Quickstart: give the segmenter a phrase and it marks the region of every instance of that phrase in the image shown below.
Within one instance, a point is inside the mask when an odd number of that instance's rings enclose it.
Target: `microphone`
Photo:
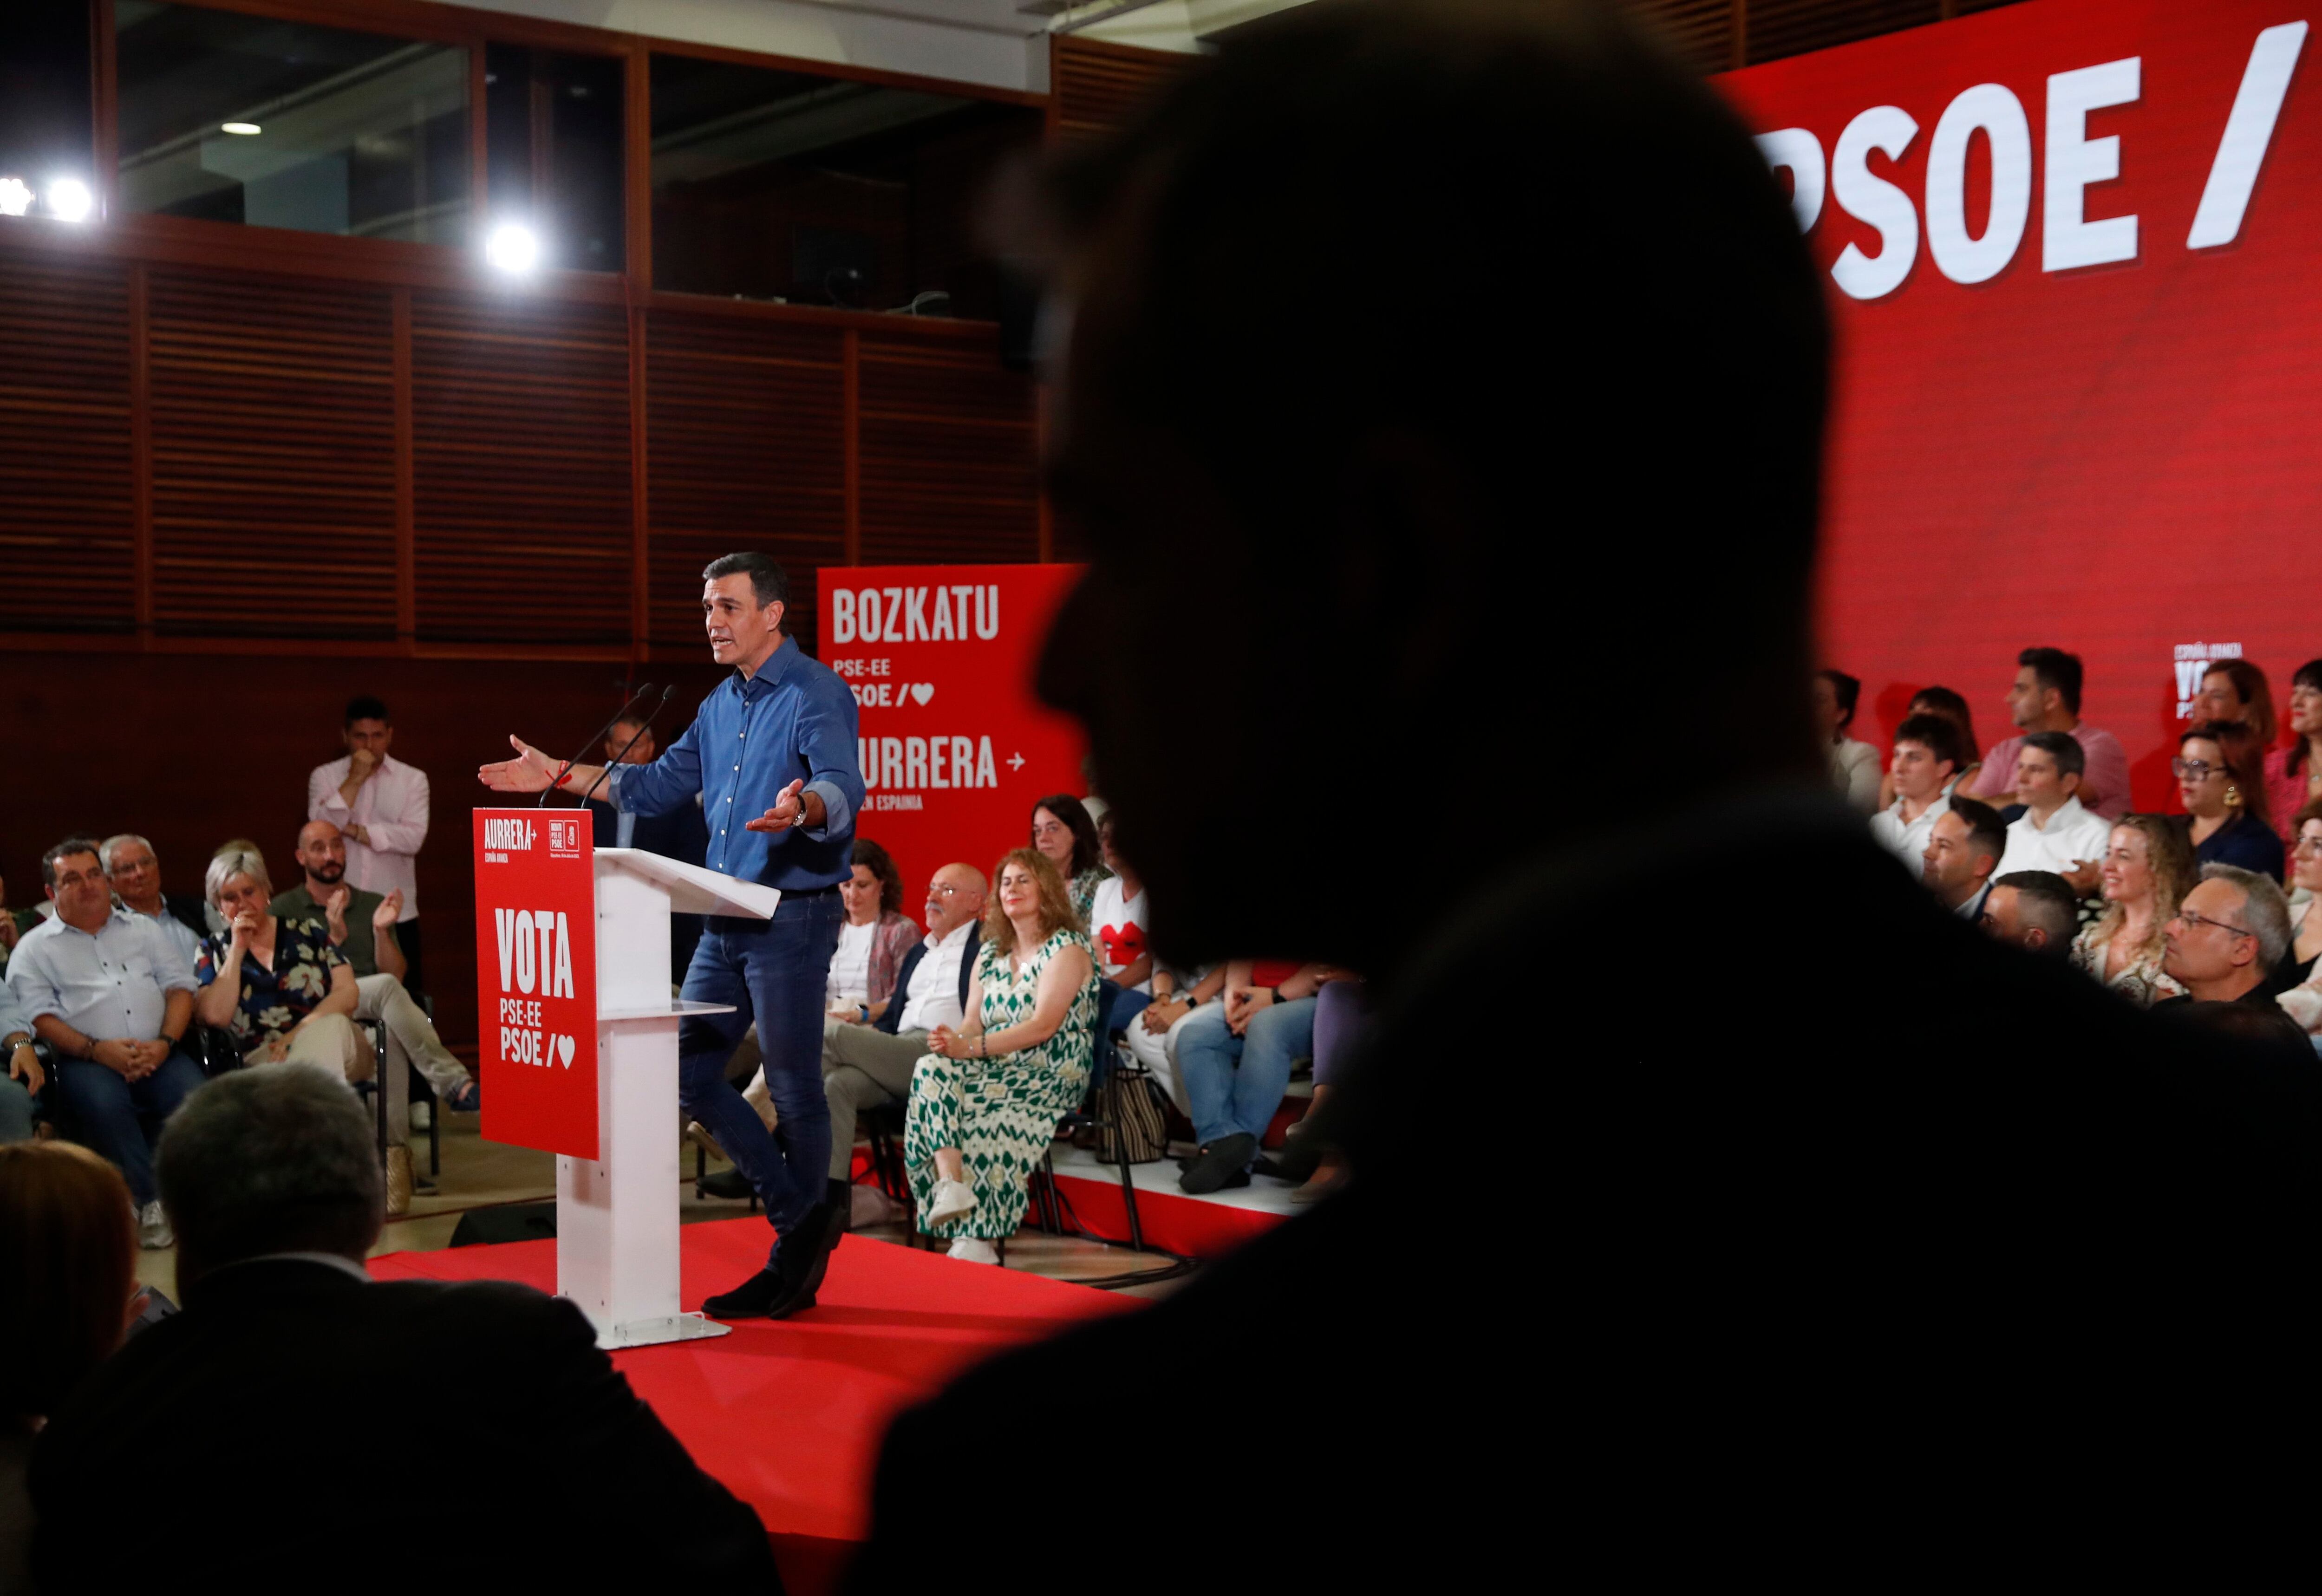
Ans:
[[[556,771],[548,787],[543,789],[535,807],[545,807],[549,796],[557,790],[562,781],[583,754],[600,743],[615,725],[633,711],[637,703],[654,689],[655,685],[648,682],[640,687],[635,695],[585,743],[582,747]]]
[[[581,803],[584,807],[599,786],[605,784],[608,780],[611,769],[622,762],[626,753],[648,728],[652,720],[674,692],[674,684],[662,689],[661,698],[647,713],[632,736],[615,755],[613,761],[602,769],[598,779],[582,796]]]

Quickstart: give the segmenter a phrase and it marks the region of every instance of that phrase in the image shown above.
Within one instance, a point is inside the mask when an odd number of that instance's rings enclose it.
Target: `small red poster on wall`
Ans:
[[[860,759],[867,797],[855,830],[888,848],[904,876],[906,913],[917,920],[932,871],[956,860],[988,874],[1003,851],[1028,844],[1030,809],[1040,797],[1057,792],[1085,796],[1084,740],[1076,723],[1039,705],[1031,687],[1035,668],[1057,608],[1084,570],[1077,564],[825,567],[818,570],[820,660],[846,680],[859,703]]]
[[[482,1135],[489,1140],[594,1160],[599,1154],[593,837],[585,810],[475,809],[474,830]]]

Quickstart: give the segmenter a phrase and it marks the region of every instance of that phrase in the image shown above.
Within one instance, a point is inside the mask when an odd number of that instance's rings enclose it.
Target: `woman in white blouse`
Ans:
[[[1861,684],[1858,679],[1841,671],[1826,669],[1817,672],[1814,681],[1814,710],[1828,754],[1831,778],[1837,791],[1865,816],[1878,810],[1881,775],[1879,750],[1870,743],[1850,738],[1848,734],[1858,706]]]
[[[858,838],[854,844],[850,877],[839,886],[847,917],[827,971],[826,1011],[832,1019],[864,1025],[882,1017],[891,999],[900,963],[921,935],[921,928],[900,913],[903,894],[899,869],[884,848],[872,840]]]

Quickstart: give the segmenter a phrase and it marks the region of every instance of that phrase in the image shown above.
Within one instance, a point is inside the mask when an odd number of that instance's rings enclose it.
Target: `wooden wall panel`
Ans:
[[[1179,53],[1120,45],[1067,34],[1052,40],[1050,134],[1073,140],[1123,125],[1142,101],[1194,59]]]
[[[834,325],[796,325],[771,319],[656,309],[648,319],[646,425],[649,494],[650,642],[681,657],[702,647],[699,572],[712,559],[746,547],[763,550],[782,562],[791,580],[791,627],[810,651],[814,641],[814,569],[845,561],[844,331]]]
[[[1650,19],[1686,59],[1705,74],[1773,60],[2012,4],[2018,0],[1624,0],[1632,9]]]
[[[632,525],[628,329],[623,309],[515,296],[416,293],[412,303],[415,597],[416,633],[421,641],[509,645],[549,643],[626,645],[631,642]]]
[[[148,291],[152,454],[153,598],[156,630],[174,634],[391,639],[396,630],[395,403],[389,289],[153,268]]]
[[[909,341],[866,333],[858,337],[859,435],[862,560],[868,563],[960,561],[1031,561],[1038,556],[1038,476],[1032,380],[1000,366],[995,342]]]
[[[121,261],[0,254],[0,633],[100,633],[134,630],[136,586],[131,409],[130,269]]]

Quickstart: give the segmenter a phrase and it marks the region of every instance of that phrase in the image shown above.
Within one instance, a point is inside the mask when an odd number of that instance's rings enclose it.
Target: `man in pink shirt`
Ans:
[[[2044,731],[2068,733],[2080,743],[2086,756],[2087,768],[2077,794],[2084,807],[2107,819],[2116,819],[2129,809],[2129,771],[2125,749],[2115,735],[2079,719],[2084,667],[2078,656],[2054,647],[2027,647],[2018,655],[2018,670],[2007,698],[2016,734],[1988,751],[1971,792],[1977,797],[2006,803],[2014,797],[2016,762],[2025,734]]]
[[[385,897],[399,891],[401,907],[395,932],[407,967],[404,985],[416,993],[423,980],[415,857],[424,844],[429,825],[429,782],[424,772],[389,756],[393,730],[385,704],[366,694],[349,702],[343,734],[349,755],[315,768],[309,776],[306,819],[330,821],[345,836],[345,881],[352,887]]]

